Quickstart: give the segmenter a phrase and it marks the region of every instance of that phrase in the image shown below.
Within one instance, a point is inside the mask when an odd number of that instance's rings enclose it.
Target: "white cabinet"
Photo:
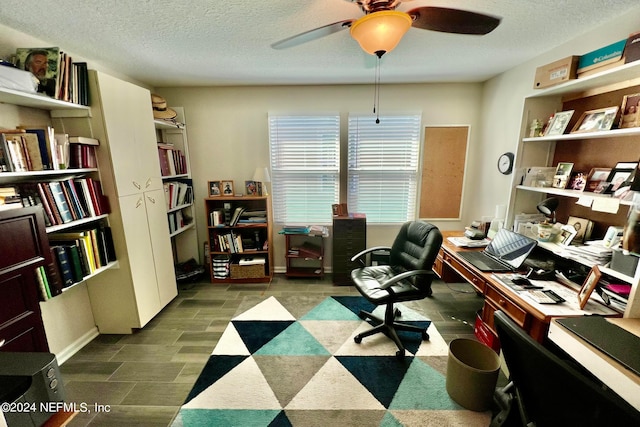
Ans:
[[[112,215],[111,227],[120,263],[120,269],[113,269],[90,283],[89,291],[96,323],[101,333],[131,333],[132,329],[141,328],[177,295],[177,290],[169,231],[157,150],[150,94],[148,90],[96,71],[90,71],[90,83],[92,98],[92,125],[94,133],[104,146],[98,163],[106,170],[102,177],[103,188],[111,201]]]

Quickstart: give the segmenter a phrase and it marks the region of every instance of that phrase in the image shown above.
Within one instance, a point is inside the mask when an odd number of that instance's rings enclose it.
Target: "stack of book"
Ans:
[[[265,210],[246,210],[241,213],[238,223],[267,223],[267,215]]]
[[[70,56],[58,47],[46,47],[44,48],[17,48],[15,56],[15,65],[22,70],[30,71],[39,80],[38,91],[56,99],[89,106],[88,71],[87,62],[74,62]],[[37,64],[47,64],[43,67]]]
[[[101,216],[110,212],[108,200],[102,192],[100,182],[89,177],[84,178],[73,178],[57,181],[18,184],[18,187],[23,206],[41,206],[45,213],[45,222],[47,226],[59,225],[86,218]]]
[[[157,145],[161,172],[162,176],[171,176],[187,174],[186,159],[181,150],[177,149],[171,144],[159,142]]]
[[[98,139],[78,136],[68,136],[69,146],[69,168],[76,169],[85,168],[97,168],[96,148],[99,144]]]
[[[51,247],[57,261],[63,288],[70,286],[83,280],[83,278],[93,273],[97,270],[116,260],[116,256],[110,227],[97,227],[89,229],[60,233],[53,233],[49,235]]]

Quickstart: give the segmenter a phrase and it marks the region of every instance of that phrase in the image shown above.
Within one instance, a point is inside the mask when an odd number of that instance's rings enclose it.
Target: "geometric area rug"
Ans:
[[[366,337],[357,345],[352,337],[372,326],[358,317],[361,308],[370,311],[376,307],[359,296],[334,296],[330,297],[272,297],[258,300],[230,321],[173,423],[172,427],[237,426],[273,427],[362,426],[396,427],[401,426],[489,426],[491,413],[466,410],[453,401],[446,392],[446,362],[448,346],[428,319],[411,308],[399,304],[402,322],[428,327],[430,341],[422,341],[420,334],[398,332],[406,348],[406,355],[402,361],[394,356],[397,349],[394,343],[383,334]],[[384,317],[383,306],[374,311]]]

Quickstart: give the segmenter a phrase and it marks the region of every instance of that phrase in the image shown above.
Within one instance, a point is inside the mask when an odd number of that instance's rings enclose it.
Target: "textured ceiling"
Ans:
[[[67,51],[104,65],[156,87],[168,86],[373,83],[376,58],[364,53],[346,30],[309,43],[284,50],[273,50],[269,44],[295,34],[335,22],[362,16],[359,7],[348,0],[233,0],[226,2],[210,0],[38,0],[2,0],[0,7],[0,23],[46,41]],[[397,10],[406,10],[421,6],[440,6],[472,10],[502,17],[502,24],[487,36],[456,35],[411,28],[396,49],[382,58],[381,79],[383,83],[446,82],[483,81],[532,58],[638,6],[638,0],[405,0]]]

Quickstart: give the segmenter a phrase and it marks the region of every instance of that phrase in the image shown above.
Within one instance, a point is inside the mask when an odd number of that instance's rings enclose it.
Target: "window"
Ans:
[[[366,213],[368,223],[402,223],[415,218],[419,155],[419,143],[421,124],[421,115],[380,117],[380,123],[376,125],[375,116],[349,115],[348,156],[348,205],[350,211]]]
[[[339,114],[323,116],[269,116],[269,123],[273,208],[275,222],[283,224],[330,224],[332,215],[331,205],[338,203],[339,183],[339,144],[340,122]]]

